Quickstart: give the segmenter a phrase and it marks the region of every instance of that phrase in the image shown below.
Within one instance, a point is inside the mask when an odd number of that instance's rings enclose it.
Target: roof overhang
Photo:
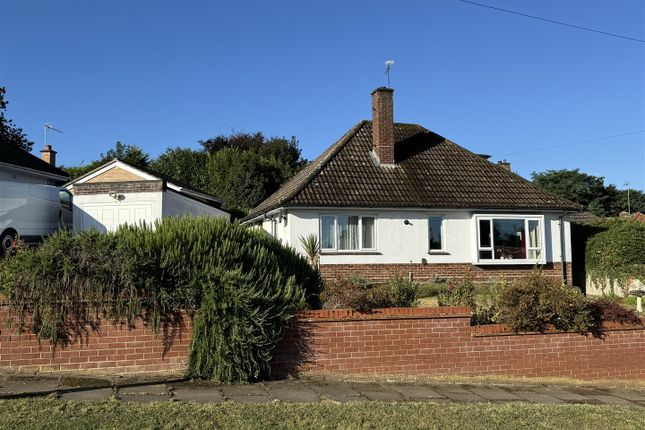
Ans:
[[[12,164],[3,162],[0,162],[0,166],[9,170],[15,171],[19,173],[25,173],[36,176],[55,180],[60,181],[68,181],[69,177],[46,172],[39,170],[33,169]]]

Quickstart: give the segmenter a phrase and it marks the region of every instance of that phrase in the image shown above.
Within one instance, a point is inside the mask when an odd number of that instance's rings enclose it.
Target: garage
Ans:
[[[95,229],[102,232],[112,232],[122,225],[137,225],[142,223],[151,224],[168,216],[208,216],[229,218],[229,214],[221,209],[222,201],[213,196],[179,183],[171,178],[146,169],[132,166],[122,161],[116,159],[66,184],[66,188],[73,194],[73,222],[75,231]]]

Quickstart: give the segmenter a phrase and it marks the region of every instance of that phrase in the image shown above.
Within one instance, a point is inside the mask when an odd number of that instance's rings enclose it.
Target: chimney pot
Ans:
[[[380,164],[387,165],[395,165],[394,152],[394,130],[393,107],[393,94],[394,90],[390,88],[380,87],[371,93],[372,97],[372,130],[373,146],[374,152],[378,159]]]
[[[498,161],[498,163],[497,164],[502,167],[506,170],[510,172],[511,172],[511,163],[504,159],[505,160]]]
[[[56,156],[57,152],[52,149],[51,145],[47,144],[44,149],[44,150],[39,151],[41,152],[41,159],[53,166],[57,165],[56,164]]]

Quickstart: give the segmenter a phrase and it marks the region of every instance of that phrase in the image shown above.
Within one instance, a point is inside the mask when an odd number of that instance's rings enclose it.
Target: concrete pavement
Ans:
[[[589,385],[553,385],[524,383],[518,384],[468,383],[432,382],[424,383],[394,382],[349,382],[313,379],[268,381],[250,384],[221,384],[175,380],[138,381],[134,380],[63,377],[29,377],[17,375],[0,375],[0,400],[5,399],[54,395],[63,400],[82,401],[115,399],[130,402],[151,402],[166,401],[208,403],[234,402],[265,403],[276,401],[295,403],[304,403],[328,401],[341,403],[378,401],[391,402],[508,402],[590,404],[617,404],[645,407],[645,389],[630,388],[611,388]]]

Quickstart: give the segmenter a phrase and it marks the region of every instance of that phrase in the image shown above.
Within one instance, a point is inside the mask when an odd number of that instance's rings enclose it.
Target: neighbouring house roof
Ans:
[[[552,194],[517,175],[416,124],[395,123],[395,166],[379,166],[372,153],[372,121],[362,121],[286,183],[276,192],[251,211],[243,220],[249,220],[279,207],[365,207],[392,208],[396,207],[548,210],[561,210],[578,211],[580,206],[568,200]]]
[[[121,183],[126,182],[155,181],[163,181],[163,189],[168,189],[215,207],[221,208],[223,201],[211,195],[198,190],[197,189],[168,176],[154,171],[147,168],[137,167],[115,158],[111,161],[106,163],[64,185],[69,189],[73,189],[75,185],[95,183],[102,183],[100,176],[104,175],[111,170],[116,169],[122,170],[122,180],[117,177],[110,178],[107,182]]]
[[[582,223],[598,219],[601,218],[588,211],[582,211],[580,212],[572,213],[569,218],[571,222],[578,223]]]
[[[8,142],[2,141],[0,143],[0,163],[3,163],[47,175],[59,180],[66,180],[69,176],[66,172],[50,164],[38,157]]]

